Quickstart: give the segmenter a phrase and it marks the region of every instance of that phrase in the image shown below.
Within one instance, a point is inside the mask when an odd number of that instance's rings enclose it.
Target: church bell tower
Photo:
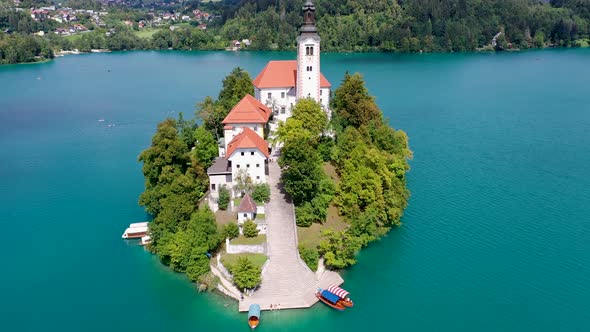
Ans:
[[[315,7],[311,0],[307,0],[303,7],[304,22],[300,29],[300,33],[297,39],[297,47],[298,51],[297,60],[297,99],[310,97],[319,103],[320,101],[320,38],[315,23]]]

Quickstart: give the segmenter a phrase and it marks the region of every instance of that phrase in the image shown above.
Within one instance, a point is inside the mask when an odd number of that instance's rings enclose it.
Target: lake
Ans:
[[[407,131],[414,154],[408,185],[412,195],[402,226],[361,252],[357,265],[343,273],[345,288],[351,292],[355,307],[340,314],[319,303],[310,309],[263,313],[260,331],[359,330],[416,331],[590,331],[590,49],[493,54],[322,54],[322,71],[336,88],[346,71],[363,73],[369,89],[393,127]],[[214,293],[200,293],[184,276],[171,272],[143,248],[120,239],[127,224],[148,218],[136,201],[144,186],[138,154],[149,145],[158,122],[181,111],[192,116],[196,102],[218,93],[223,78],[235,65],[247,69],[254,78],[270,59],[295,59],[295,53],[249,52],[168,52],[135,52],[68,56],[43,64],[0,66],[0,214],[2,265],[0,276],[0,331],[247,331],[246,315],[237,313],[237,303]]]

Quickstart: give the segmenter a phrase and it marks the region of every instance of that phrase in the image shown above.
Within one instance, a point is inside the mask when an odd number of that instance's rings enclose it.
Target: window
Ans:
[[[247,164],[246,167],[249,168],[250,168],[250,164]]]
[[[257,176],[256,179],[259,180],[260,178],[260,176]]]
[[[214,191],[215,191],[216,184],[215,186],[215,184],[211,184],[211,190]]]
[[[285,96],[285,92],[281,92],[281,98],[283,98],[284,100]]]
[[[267,95],[267,98],[270,99],[272,98],[272,93],[269,92]]]
[[[241,156],[244,156],[244,152],[241,152]]]
[[[254,152],[252,150],[251,155],[252,156],[254,156]]]
[[[239,163],[238,165],[237,163],[236,168],[238,168],[239,170],[240,166]]]
[[[244,218],[247,218],[248,216],[245,212],[243,215]]]
[[[315,55],[312,53],[314,53],[313,46],[306,46],[306,56],[311,56]]]
[[[286,110],[284,106],[282,106],[280,110],[280,112],[281,114],[285,114]]]
[[[323,101],[321,97],[320,99],[320,103],[324,102]]]
[[[260,166],[260,164],[256,164],[256,167],[259,168]]]
[[[320,97],[322,94],[322,89],[320,89]]]

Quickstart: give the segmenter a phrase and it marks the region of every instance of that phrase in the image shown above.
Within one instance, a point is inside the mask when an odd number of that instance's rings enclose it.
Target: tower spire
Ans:
[[[316,21],[315,20],[315,6],[311,0],[307,0],[303,7],[304,18],[304,22],[300,29],[300,33],[302,34],[307,33],[317,33],[317,29],[315,25]]]

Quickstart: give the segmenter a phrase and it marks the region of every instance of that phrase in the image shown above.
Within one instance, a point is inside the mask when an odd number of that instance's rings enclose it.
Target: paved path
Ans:
[[[338,273],[331,271],[326,271],[318,276],[308,268],[298,255],[294,209],[288,197],[284,193],[279,181],[281,172],[276,161],[269,164],[269,183],[271,187],[271,201],[267,204],[265,213],[268,226],[267,235],[269,254],[269,262],[262,274],[262,282],[260,288],[250,296],[246,296],[243,300],[239,300],[239,311],[248,311],[249,305],[253,303],[259,304],[263,310],[269,310],[271,305],[280,304],[281,309],[310,307],[318,301],[314,294],[318,287],[326,288],[331,284],[341,285],[343,281]],[[273,159],[277,159],[276,154]]]

